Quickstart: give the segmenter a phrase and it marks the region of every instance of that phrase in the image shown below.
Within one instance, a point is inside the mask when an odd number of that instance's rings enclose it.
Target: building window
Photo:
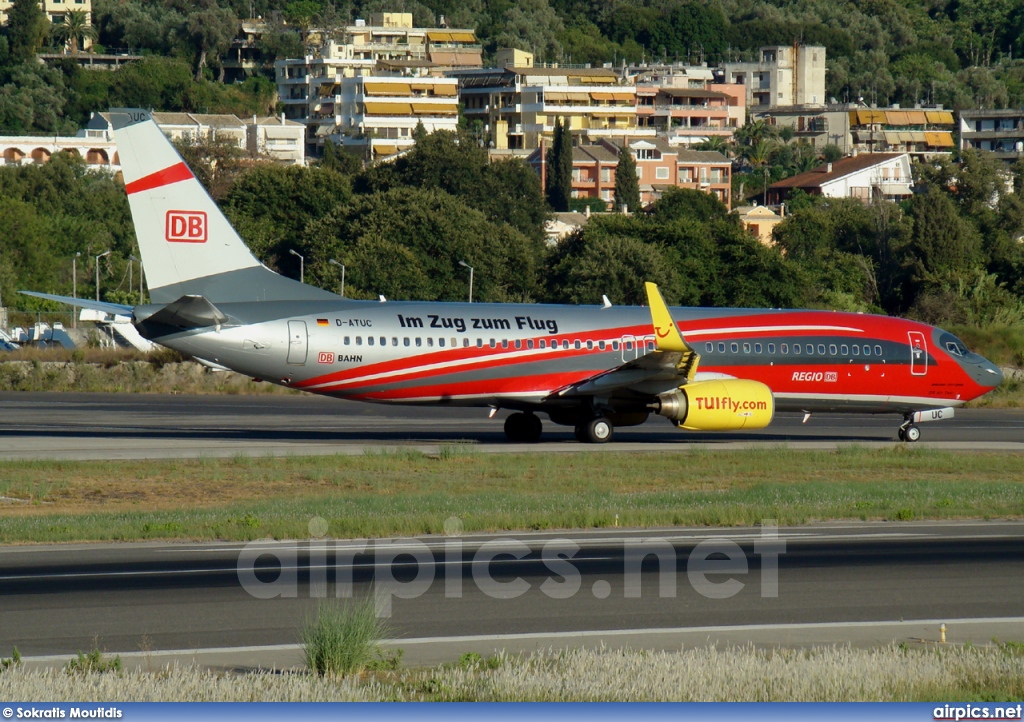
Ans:
[[[669,167],[656,167],[656,179],[661,180],[669,180]]]
[[[688,167],[680,167],[678,173],[679,178],[679,182],[684,183],[688,183],[692,182],[693,175],[692,173],[692,169]]]
[[[611,169],[606,167],[601,169],[601,175],[600,175],[602,183],[607,183],[611,182]]]

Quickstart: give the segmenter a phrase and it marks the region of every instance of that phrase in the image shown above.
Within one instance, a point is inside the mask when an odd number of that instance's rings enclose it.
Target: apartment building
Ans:
[[[758,62],[729,62],[722,65],[725,83],[744,85],[746,90],[745,104],[749,106],[776,107],[796,105],[825,105],[826,48],[822,46],[811,46],[795,44],[791,46],[769,46],[760,48]]]
[[[959,147],[962,151],[969,148],[992,153],[1004,161],[1013,162],[1024,157],[1024,109],[1009,109],[1005,110],[960,110],[958,127],[960,136]]]
[[[866,203],[875,200],[899,201],[911,197],[913,185],[910,156],[906,153],[859,153],[853,156],[822,165],[810,171],[787,178],[771,185],[767,191],[767,203],[776,205],[784,201],[795,188],[810,194],[838,198],[856,198]]]
[[[67,12],[73,10],[85,11],[91,19],[91,0],[39,0],[38,4],[52,24],[62,23]],[[14,4],[13,0],[0,0],[0,25],[6,25],[9,11]]]
[[[729,208],[731,201],[731,162],[720,153],[711,151],[694,151],[674,146],[661,138],[635,137],[615,140],[603,139],[597,143],[576,145],[573,149],[572,198],[601,198],[611,209],[615,207],[614,187],[620,147],[627,146],[635,160],[640,188],[641,204],[647,205],[656,201],[670,188],[677,187],[704,191],[714,195]],[[545,155],[546,148],[538,148],[526,159],[542,177],[542,184],[546,183],[547,167]]]
[[[615,70],[608,68],[511,66],[448,72],[449,76],[458,80],[464,115],[470,123],[477,120],[490,146],[496,149],[532,150],[551,140],[556,117],[568,124],[575,143],[593,143],[601,139],[641,136],[655,137],[655,128],[637,128],[636,86],[623,84]]]
[[[746,88],[742,85],[717,82],[715,71],[705,66],[688,66],[681,64],[628,67],[625,76],[637,78],[637,124],[639,128],[654,128],[658,137],[666,139],[669,143],[687,146],[704,142],[715,135],[730,140],[735,129],[744,125],[746,117]]]
[[[480,66],[481,51],[472,30],[413,28],[410,13],[384,13],[372,15],[370,26],[360,22],[346,29],[342,42],[328,40],[315,56],[277,61],[275,71],[279,98],[287,118],[307,125],[307,152],[318,155],[327,139],[370,158],[391,155],[412,146],[412,132],[420,121],[428,132],[458,128],[458,80],[443,77],[442,70]]]
[[[938,154],[948,155],[955,147],[953,135],[956,127],[952,112],[939,108],[931,109],[900,109],[897,104],[890,109],[858,109],[848,111],[850,131],[852,136],[853,148],[873,153],[905,152],[918,159],[923,159]]]

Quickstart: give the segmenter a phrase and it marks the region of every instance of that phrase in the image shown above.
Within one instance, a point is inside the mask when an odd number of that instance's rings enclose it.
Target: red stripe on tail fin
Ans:
[[[179,163],[138,179],[126,185],[125,189],[128,195],[142,191],[149,190],[182,181],[191,179],[195,177],[183,161]]]

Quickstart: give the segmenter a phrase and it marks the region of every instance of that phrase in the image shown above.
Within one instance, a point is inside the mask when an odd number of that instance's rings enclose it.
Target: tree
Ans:
[[[568,212],[571,195],[572,175],[572,148],[571,137],[567,122],[563,123],[561,119],[556,117],[551,148],[547,152],[546,162],[548,167],[546,192],[549,205],[557,212]]]
[[[619,152],[615,175],[615,206],[620,209],[624,204],[630,212],[640,209],[640,194],[635,162],[628,146],[624,143]]]
[[[54,25],[51,31],[52,37],[60,43],[69,47],[72,55],[78,55],[80,44],[84,45],[86,40],[95,41],[98,36],[96,29],[91,25],[88,14],[81,10],[72,10],[65,14],[64,22]]]
[[[363,164],[361,160],[352,153],[345,151],[343,147],[339,147],[329,139],[325,140],[323,155],[319,163],[320,167],[327,168],[335,171],[344,175],[353,175],[359,172],[363,169]]]
[[[213,199],[219,201],[225,197],[243,168],[242,158],[244,154],[235,141],[225,137],[212,138],[208,136],[185,139],[175,142],[175,147],[191,170]]]
[[[424,125],[422,119],[418,119],[412,134],[412,138],[417,145],[426,138],[428,134]]]
[[[202,79],[209,55],[219,55],[228,49],[233,38],[238,31],[239,23],[233,12],[227,8],[219,8],[214,3],[187,14],[181,30],[182,34],[195,54],[195,78],[197,82]],[[223,82],[224,70],[221,66],[218,81]]]
[[[315,0],[296,0],[287,4],[284,8],[284,18],[290,23],[299,27],[303,44],[308,40],[310,29],[314,21],[319,15],[322,9],[321,4]]]
[[[37,0],[14,0],[13,4],[7,11],[8,20],[5,34],[8,42],[10,59],[16,63],[32,60],[47,34],[49,24]]]

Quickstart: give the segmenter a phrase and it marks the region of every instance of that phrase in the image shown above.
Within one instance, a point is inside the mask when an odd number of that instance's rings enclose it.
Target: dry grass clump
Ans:
[[[31,672],[19,668],[0,675],[0,698],[23,701],[371,701],[375,700],[440,701],[919,701],[939,699],[1007,701],[1024,697],[1024,645],[1009,644],[984,647],[907,648],[895,645],[866,650],[847,647],[823,647],[801,650],[758,650],[754,648],[697,648],[674,652],[579,649],[485,659],[468,654],[457,664],[418,670],[392,671],[342,679],[298,672],[237,674],[214,673],[194,668],[171,667],[154,674],[127,672],[119,674],[68,675],[54,670]]]
[[[96,674],[69,674],[57,669],[35,671],[16,669],[0,674],[0,699],[24,702],[104,702],[111,703],[141,701],[166,702],[180,701],[203,702],[245,702],[268,701],[287,702],[310,701],[375,701],[380,699],[372,689],[362,689],[352,682],[317,678],[306,674],[261,672],[248,674],[218,673],[193,667],[172,666],[155,673],[142,671]]]

